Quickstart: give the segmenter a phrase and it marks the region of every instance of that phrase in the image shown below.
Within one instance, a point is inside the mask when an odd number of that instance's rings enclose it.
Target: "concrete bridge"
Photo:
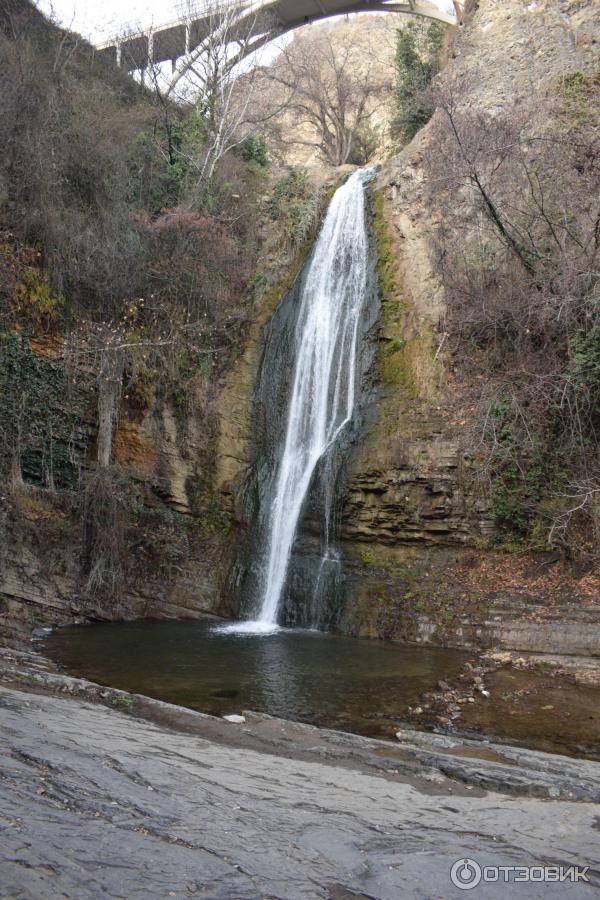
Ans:
[[[201,52],[211,33],[221,26],[226,17],[230,34],[233,15],[240,37],[239,43],[240,49],[235,59],[236,63],[273,39],[303,25],[339,15],[363,12],[387,12],[421,16],[450,25],[461,24],[464,4],[461,0],[453,0],[454,13],[444,12],[430,0],[340,0],[223,0],[222,6],[213,1],[189,16],[172,23],[143,32],[126,34],[100,46],[98,52],[111,56],[116,63],[130,71],[139,70],[143,71],[156,64],[171,62],[176,82],[185,68],[185,61]],[[253,32],[252,39],[248,40],[249,31]]]

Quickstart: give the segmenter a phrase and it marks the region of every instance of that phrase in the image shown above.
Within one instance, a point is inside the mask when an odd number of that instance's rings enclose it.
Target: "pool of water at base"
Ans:
[[[101,684],[141,694],[218,716],[252,710],[283,718],[374,736],[391,737],[409,706],[415,705],[423,692],[433,689],[439,680],[455,677],[468,657],[459,651],[358,639],[311,631],[281,630],[273,634],[257,635],[219,633],[212,623],[183,621],[161,622],[140,622],[75,626],[59,629],[44,640],[44,652],[67,672]]]

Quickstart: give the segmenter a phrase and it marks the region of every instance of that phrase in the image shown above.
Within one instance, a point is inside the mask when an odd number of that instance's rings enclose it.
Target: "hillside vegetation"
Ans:
[[[540,548],[563,545],[570,553],[597,556],[600,531],[600,288],[598,269],[600,258],[600,138],[597,115],[600,104],[600,74],[566,73],[535,94],[535,106],[492,114],[462,105],[458,91],[447,84],[431,92],[437,111],[424,164],[429,203],[438,212],[435,257],[446,300],[445,330],[450,342],[452,364],[462,397],[476,403],[476,425],[470,440],[485,448],[485,471],[489,484],[492,514],[500,533]]]
[[[0,160],[0,470],[5,497],[0,525],[5,550],[21,534],[43,553],[53,547],[48,569],[78,568],[82,594],[111,608],[125,589],[149,577],[168,577],[214,533],[227,528],[228,516],[215,500],[212,479],[217,435],[213,402],[219,379],[237,353],[256,301],[271,287],[268,263],[255,279],[260,254],[285,267],[315,227],[322,202],[302,175],[284,177],[271,197],[264,147],[248,140],[219,159],[209,183],[200,180],[198,163],[207,141],[205,121],[193,104],[167,103],[97,56],[84,40],[47,22],[27,0],[6,0],[0,6],[0,142],[7,150]],[[169,470],[181,457],[189,468],[183,499],[172,503]],[[151,438],[140,438],[141,423],[153,421],[157,439],[177,444],[173,464]]]

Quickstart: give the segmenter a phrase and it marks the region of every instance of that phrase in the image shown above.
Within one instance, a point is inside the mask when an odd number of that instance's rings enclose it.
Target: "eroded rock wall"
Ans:
[[[477,476],[477,448],[455,387],[446,354],[444,324],[444,293],[435,268],[434,234],[439,213],[428,203],[423,161],[432,149],[432,128],[430,123],[403,152],[383,165],[378,182],[380,192],[376,228],[379,234],[383,313],[380,346],[381,372],[376,419],[352,462],[348,497],[343,516],[342,532],[350,585],[343,626],[352,633],[469,645],[488,640],[519,644],[544,643],[542,632],[531,639],[532,619],[553,609],[553,619],[561,619],[561,597],[547,580],[543,585],[509,557],[484,550],[494,529],[486,487]],[[453,92],[460,104],[494,114],[515,107],[528,108],[536,91],[551,90],[561,76],[575,72],[593,73],[598,66],[599,10],[594,0],[479,0],[467,23],[453,37],[447,65],[439,78],[441,89]],[[562,568],[556,580],[571,597],[586,603],[585,578],[571,580],[567,589]],[[497,590],[487,576],[490,563],[504,573]],[[585,640],[573,652],[590,652]],[[514,571],[513,583],[504,575]],[[560,643],[560,627],[553,625]],[[543,558],[539,570],[547,570]],[[570,617],[565,605],[563,619]]]

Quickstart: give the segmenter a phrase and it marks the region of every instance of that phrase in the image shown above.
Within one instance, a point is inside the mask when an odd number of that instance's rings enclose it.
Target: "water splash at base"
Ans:
[[[265,635],[274,634],[282,630],[280,626],[272,622],[268,622],[259,620],[253,621],[241,621],[215,626],[214,632],[220,634],[260,635]]]

